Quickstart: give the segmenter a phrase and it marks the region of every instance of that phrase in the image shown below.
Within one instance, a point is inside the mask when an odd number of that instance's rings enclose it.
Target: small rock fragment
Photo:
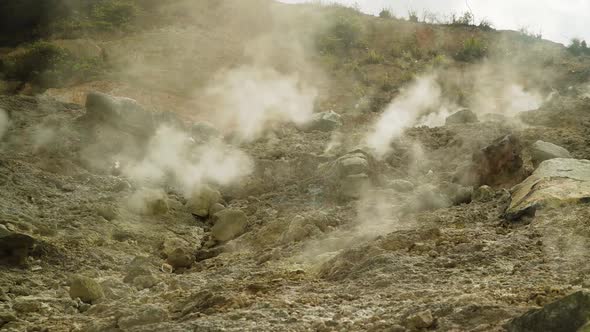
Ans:
[[[426,310],[415,314],[408,317],[407,324],[409,327],[417,329],[421,329],[428,328],[434,325],[434,319],[432,314],[430,310]]]

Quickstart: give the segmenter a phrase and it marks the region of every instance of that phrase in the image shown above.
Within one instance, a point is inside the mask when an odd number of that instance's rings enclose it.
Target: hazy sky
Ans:
[[[534,33],[542,33],[543,38],[566,44],[574,37],[585,39],[590,42],[590,0],[466,0],[416,0],[324,0],[323,3],[337,2],[348,5],[357,4],[365,12],[372,14],[377,14],[384,8],[388,8],[397,16],[407,16],[408,10],[412,9],[418,12],[420,16],[424,9],[441,14],[462,13],[467,11],[467,2],[478,20],[485,18],[493,23],[496,29],[504,29],[517,30],[523,27]],[[279,0],[288,3],[295,3],[310,2],[305,0]]]

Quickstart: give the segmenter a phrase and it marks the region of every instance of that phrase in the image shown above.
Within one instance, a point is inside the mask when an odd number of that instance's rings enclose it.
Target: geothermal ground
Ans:
[[[590,331],[590,86],[590,57],[524,32],[497,31],[471,22],[428,23],[390,17],[375,18],[341,6],[289,6],[268,1],[178,1],[138,8],[139,24],[106,17],[102,11],[92,10],[87,17],[63,16],[45,42],[0,50],[0,97],[0,331],[59,331],[93,332],[137,331]],[[79,25],[79,35],[62,29]],[[129,0],[123,14],[136,2]]]
[[[111,163],[125,148],[140,152],[138,159],[151,152],[145,138],[136,147],[130,137],[141,134],[124,126],[126,114],[112,113],[108,102],[89,104],[87,109],[41,97],[1,97],[0,104],[10,120],[1,148],[1,227],[4,264],[1,268],[0,321],[4,331],[213,331],[230,330],[273,331],[343,331],[348,330],[399,331],[427,329],[445,331],[501,331],[512,318],[578,290],[590,287],[587,263],[590,228],[588,208],[583,204],[537,211],[535,216],[509,221],[502,217],[512,195],[500,186],[471,189],[451,182],[460,163],[472,160],[472,154],[508,134],[520,139],[524,170],[530,162],[529,146],[538,139],[560,143],[575,157],[586,157],[589,99],[574,95],[557,97],[550,108],[523,114],[521,120],[551,125],[511,125],[486,120],[440,126],[410,128],[393,143],[397,152],[391,159],[376,159],[362,150],[342,151],[337,147],[325,152],[333,134],[319,130],[301,130],[292,125],[281,125],[265,137],[239,147],[252,158],[254,170],[235,183],[187,194],[181,187],[139,184]],[[162,127],[176,126],[176,131],[186,130],[198,159],[212,152],[199,150],[201,143],[216,146],[213,129],[202,124],[188,128],[172,116],[153,115],[156,137]],[[526,174],[517,173],[503,182],[521,181]],[[423,146],[416,166],[415,142]],[[343,118],[344,125],[353,136],[356,129]],[[360,181],[345,172],[366,174]],[[104,131],[113,140],[104,145]],[[99,111],[112,118],[91,116]],[[550,121],[559,109],[560,121]],[[108,95],[94,95],[110,102]],[[147,125],[138,132],[150,133]],[[19,234],[19,241],[6,240]]]

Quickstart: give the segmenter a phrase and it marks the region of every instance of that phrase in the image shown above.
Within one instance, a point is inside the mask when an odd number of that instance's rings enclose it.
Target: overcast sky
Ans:
[[[348,5],[358,4],[362,11],[372,14],[377,14],[384,8],[390,9],[396,16],[407,16],[408,10],[412,9],[421,14],[425,8],[430,11],[447,15],[451,13],[462,13],[466,11],[468,4],[478,20],[485,18],[492,22],[496,29],[504,29],[517,30],[523,27],[534,33],[542,33],[543,38],[566,44],[574,37],[585,39],[590,42],[590,0],[466,0],[417,0],[322,0],[323,3],[337,2]],[[279,0],[288,3],[295,3],[310,2],[306,0]]]

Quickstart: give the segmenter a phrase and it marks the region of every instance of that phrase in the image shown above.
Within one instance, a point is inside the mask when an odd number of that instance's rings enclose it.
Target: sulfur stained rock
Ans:
[[[92,303],[104,297],[103,289],[100,284],[91,278],[79,275],[77,275],[72,278],[70,285],[70,297],[73,299],[79,298],[84,302],[88,303]]]
[[[221,201],[221,195],[219,191],[215,190],[208,186],[203,186],[199,188],[187,202],[186,205],[190,212],[195,215],[201,217],[205,217],[209,216],[211,211],[218,208],[217,204]]]
[[[234,239],[245,232],[247,225],[247,217],[245,213],[238,209],[229,208],[219,212],[214,217],[214,225],[211,230],[213,239],[221,242],[225,242]]]

